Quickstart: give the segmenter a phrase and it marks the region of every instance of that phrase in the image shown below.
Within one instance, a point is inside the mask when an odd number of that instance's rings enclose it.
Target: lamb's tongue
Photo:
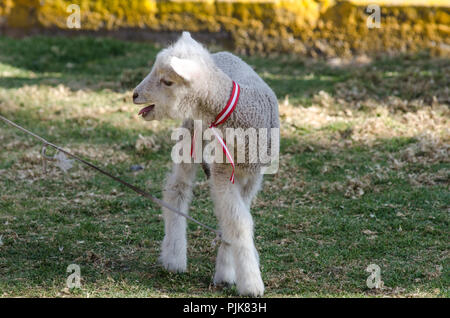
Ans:
[[[139,115],[147,113],[154,107],[154,105],[151,105],[147,106],[141,109],[138,114]]]

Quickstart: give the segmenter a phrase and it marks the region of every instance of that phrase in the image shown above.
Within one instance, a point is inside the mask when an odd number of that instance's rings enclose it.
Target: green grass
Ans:
[[[283,56],[275,58],[244,57],[277,93],[281,106],[282,133],[280,172],[266,177],[263,188],[252,207],[255,224],[255,235],[267,297],[329,297],[416,296],[449,297],[449,160],[448,111],[449,61],[420,55],[375,60],[364,66],[331,67],[325,62]],[[0,296],[147,297],[208,297],[237,296],[236,289],[212,286],[216,248],[211,246],[212,234],[189,222],[188,273],[174,274],[165,271],[156,263],[164,230],[159,207],[103,176],[78,164],[65,175],[50,163],[45,175],[40,157],[41,144],[19,131],[0,122]],[[158,48],[150,44],[125,42],[103,38],[72,38],[30,37],[22,39],[0,38],[0,113],[53,142],[82,156],[130,182],[160,196],[165,175],[170,170],[171,130],[175,122],[148,123],[139,119],[130,97],[132,89],[150,69]],[[200,172],[190,215],[205,223],[216,226],[205,178]],[[384,289],[372,290],[366,287],[366,267],[372,263],[380,265]],[[67,266],[71,264],[81,265],[82,289],[66,289]],[[137,151],[135,146],[140,134],[153,137],[158,148]],[[134,164],[143,164],[144,170],[132,172],[129,167]]]

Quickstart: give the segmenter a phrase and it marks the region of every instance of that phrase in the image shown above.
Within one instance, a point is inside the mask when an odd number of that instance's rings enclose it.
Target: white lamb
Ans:
[[[205,129],[212,123],[225,106],[230,98],[234,80],[240,87],[240,94],[236,107],[227,120],[216,128],[224,133],[226,128],[279,128],[278,104],[276,96],[266,83],[242,60],[231,53],[223,52],[211,54],[200,44],[191,38],[189,32],[183,32],[181,38],[173,45],[163,50],[158,54],[152,70],[136,88],[133,95],[134,104],[150,104],[139,112],[145,120],[161,119],[165,117],[184,120],[183,127],[193,130],[193,120],[201,120]],[[264,294],[264,287],[259,267],[259,258],[253,240],[253,222],[250,212],[250,205],[260,187],[262,179],[261,164],[245,162],[235,164],[235,183],[229,181],[233,168],[230,162],[209,164],[210,186],[215,212],[224,241],[220,245],[217,257],[214,284],[236,284],[238,291],[241,295],[259,296]],[[186,219],[168,210],[162,209],[165,223],[165,236],[162,244],[160,260],[166,269],[176,272],[186,272],[187,262]],[[199,163],[181,163],[173,165],[172,171],[167,180],[162,199],[186,214],[191,201],[196,173]]]

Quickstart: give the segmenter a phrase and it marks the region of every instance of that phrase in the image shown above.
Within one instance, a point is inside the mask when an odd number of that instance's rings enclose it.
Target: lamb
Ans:
[[[222,134],[226,128],[279,128],[278,101],[273,91],[256,73],[253,69],[238,57],[228,52],[210,53],[187,32],[183,32],[177,42],[159,53],[151,71],[133,91],[133,100],[135,104],[150,104],[139,111],[144,120],[157,120],[168,118],[183,120],[183,126],[193,133],[194,120],[200,120],[206,130],[228,103],[235,82],[239,87],[239,97],[235,108],[225,122],[214,128]],[[232,166],[229,162],[208,164],[210,175],[209,182],[211,195],[214,203],[214,212],[217,217],[223,240],[218,249],[214,279],[214,284],[235,284],[240,295],[261,296],[264,292],[264,287],[259,266],[259,257],[254,242],[253,221],[250,212],[251,203],[260,188],[263,177],[261,171],[263,164],[256,162],[239,162]],[[167,270],[175,272],[185,272],[187,267],[186,219],[168,210],[163,208],[163,216],[165,224],[165,234],[161,247],[160,261]],[[173,163],[172,173],[168,176],[162,198],[184,213],[188,212],[193,193],[193,189],[198,163],[183,163]],[[234,180],[230,181],[230,174],[234,175]],[[249,148],[249,140],[244,147]]]

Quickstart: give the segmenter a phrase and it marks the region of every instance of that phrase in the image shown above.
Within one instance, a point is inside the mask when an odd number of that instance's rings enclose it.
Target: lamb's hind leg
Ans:
[[[264,288],[259,267],[258,254],[254,245],[253,238],[253,221],[246,203],[241,196],[240,188],[238,184],[232,184],[229,180],[229,170],[225,173],[212,170],[211,191],[215,206],[215,212],[218,218],[224,240],[230,244],[223,243],[219,249],[216,267],[215,281],[235,281],[238,291],[242,295],[258,296],[263,294]]]
[[[230,285],[236,282],[236,278],[234,266],[234,261],[233,256],[230,245],[223,243],[219,246],[216,264],[216,270],[214,278],[214,285],[225,283]],[[250,175],[242,178],[236,179],[237,184],[240,186],[240,190],[242,198],[249,210],[253,199],[256,195],[260,188],[262,177],[261,173],[255,175]]]
[[[161,249],[160,261],[166,269],[175,272],[182,272],[186,271],[187,265],[187,260],[186,251],[187,247],[186,234],[186,219],[183,217],[167,209],[163,208],[163,216],[165,224],[165,234]],[[163,200],[182,212],[187,214],[192,197],[193,187],[198,164],[180,163],[182,164],[174,164],[172,172],[168,178],[163,193]]]

